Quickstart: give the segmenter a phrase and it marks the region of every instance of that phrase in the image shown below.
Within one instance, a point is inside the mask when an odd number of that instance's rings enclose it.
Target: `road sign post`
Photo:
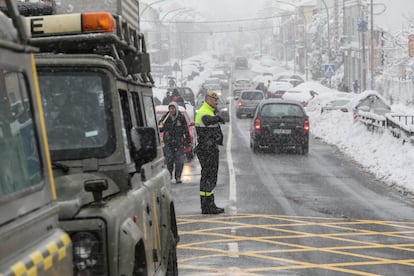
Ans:
[[[409,57],[414,57],[414,34],[410,34],[408,37],[408,47]]]

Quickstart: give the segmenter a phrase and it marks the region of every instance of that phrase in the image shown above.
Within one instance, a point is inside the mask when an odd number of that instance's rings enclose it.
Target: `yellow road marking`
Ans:
[[[378,275],[361,270],[368,266],[383,265],[399,265],[414,267],[414,222],[404,222],[369,220],[348,220],[337,218],[284,216],[257,214],[241,214],[233,216],[200,217],[196,215],[178,217],[179,233],[181,241],[178,247],[179,252],[191,251],[198,252],[199,256],[191,252],[191,257],[179,258],[179,269],[184,270],[209,271],[217,275],[223,275],[234,273],[238,275],[257,275],[251,273],[304,269],[319,269],[349,273],[356,275]],[[226,244],[224,243],[252,242],[272,246],[271,250],[252,250],[244,251],[239,249],[237,253],[240,258],[247,257],[272,261],[282,263],[276,266],[255,267],[241,268],[224,268],[201,266],[194,266],[190,263],[215,258],[231,257],[234,252],[218,248],[214,248],[214,244]],[[311,263],[296,259],[290,255],[286,258],[278,256],[289,253],[306,253],[309,252],[349,257],[354,261],[324,263]],[[406,259],[391,259],[371,254],[381,249],[386,250],[396,250],[404,252],[405,256],[413,256]],[[253,237],[236,234],[238,230],[250,229],[266,231],[267,235]],[[387,238],[386,243],[373,242],[364,240],[365,237],[378,237]],[[316,239],[320,239],[321,248],[300,243],[306,243],[306,239],[311,239],[314,245]],[[200,236],[197,242],[185,243],[186,235],[193,236]],[[201,229],[186,231],[193,224],[202,224]],[[338,246],[324,246],[326,241],[339,242]],[[272,231],[278,235],[268,235]],[[272,257],[268,254],[279,254]],[[392,227],[394,231],[386,231]],[[249,264],[254,267],[254,261]],[[274,249],[274,246],[283,247]],[[277,221],[270,224],[269,221]],[[402,230],[397,232],[395,228]],[[249,248],[255,248],[254,244]]]

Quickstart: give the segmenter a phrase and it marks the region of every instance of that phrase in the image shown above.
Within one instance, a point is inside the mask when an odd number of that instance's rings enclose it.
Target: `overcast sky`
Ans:
[[[257,16],[257,11],[266,5],[266,3],[271,3],[271,0],[168,0],[162,1],[161,2],[154,4],[153,7],[162,7],[166,8],[168,5],[175,4],[186,7],[190,7],[204,15],[206,15],[212,19],[218,18],[223,19],[253,18]],[[403,27],[407,27],[407,18],[414,18],[414,0],[373,0],[376,13],[382,11],[385,4],[385,11],[381,14],[375,15],[374,19],[374,23],[389,31],[395,31],[399,30]],[[146,3],[153,3],[158,0],[142,0]],[[283,0],[289,2],[292,0]]]

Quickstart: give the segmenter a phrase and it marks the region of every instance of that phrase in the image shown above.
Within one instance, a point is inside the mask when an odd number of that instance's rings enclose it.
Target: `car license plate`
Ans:
[[[291,129],[274,129],[273,133],[276,134],[291,134]]]

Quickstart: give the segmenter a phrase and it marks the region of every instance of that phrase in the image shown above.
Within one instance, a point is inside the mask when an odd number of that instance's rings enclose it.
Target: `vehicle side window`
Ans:
[[[150,96],[144,96],[143,99],[145,111],[145,113],[147,124],[148,126],[154,128],[157,132],[157,119],[155,114],[155,110],[153,102],[153,98]],[[160,142],[158,138],[157,140],[157,144],[160,145]]]
[[[35,137],[34,121],[32,121],[30,101],[28,94],[28,87],[26,79],[22,73],[0,68],[0,198],[32,187],[41,183],[43,179],[42,169],[39,154],[38,142]]]
[[[126,131],[125,136],[127,137],[127,141],[128,145],[131,145],[131,135],[130,130],[131,130],[133,126],[131,117],[127,92],[123,90],[119,91],[121,103],[122,118],[123,120],[124,128]]]
[[[144,126],[144,122],[143,120],[142,113],[139,111],[141,110],[140,103],[139,95],[136,93],[132,93],[132,98],[134,110],[135,116],[137,122],[137,126]]]

